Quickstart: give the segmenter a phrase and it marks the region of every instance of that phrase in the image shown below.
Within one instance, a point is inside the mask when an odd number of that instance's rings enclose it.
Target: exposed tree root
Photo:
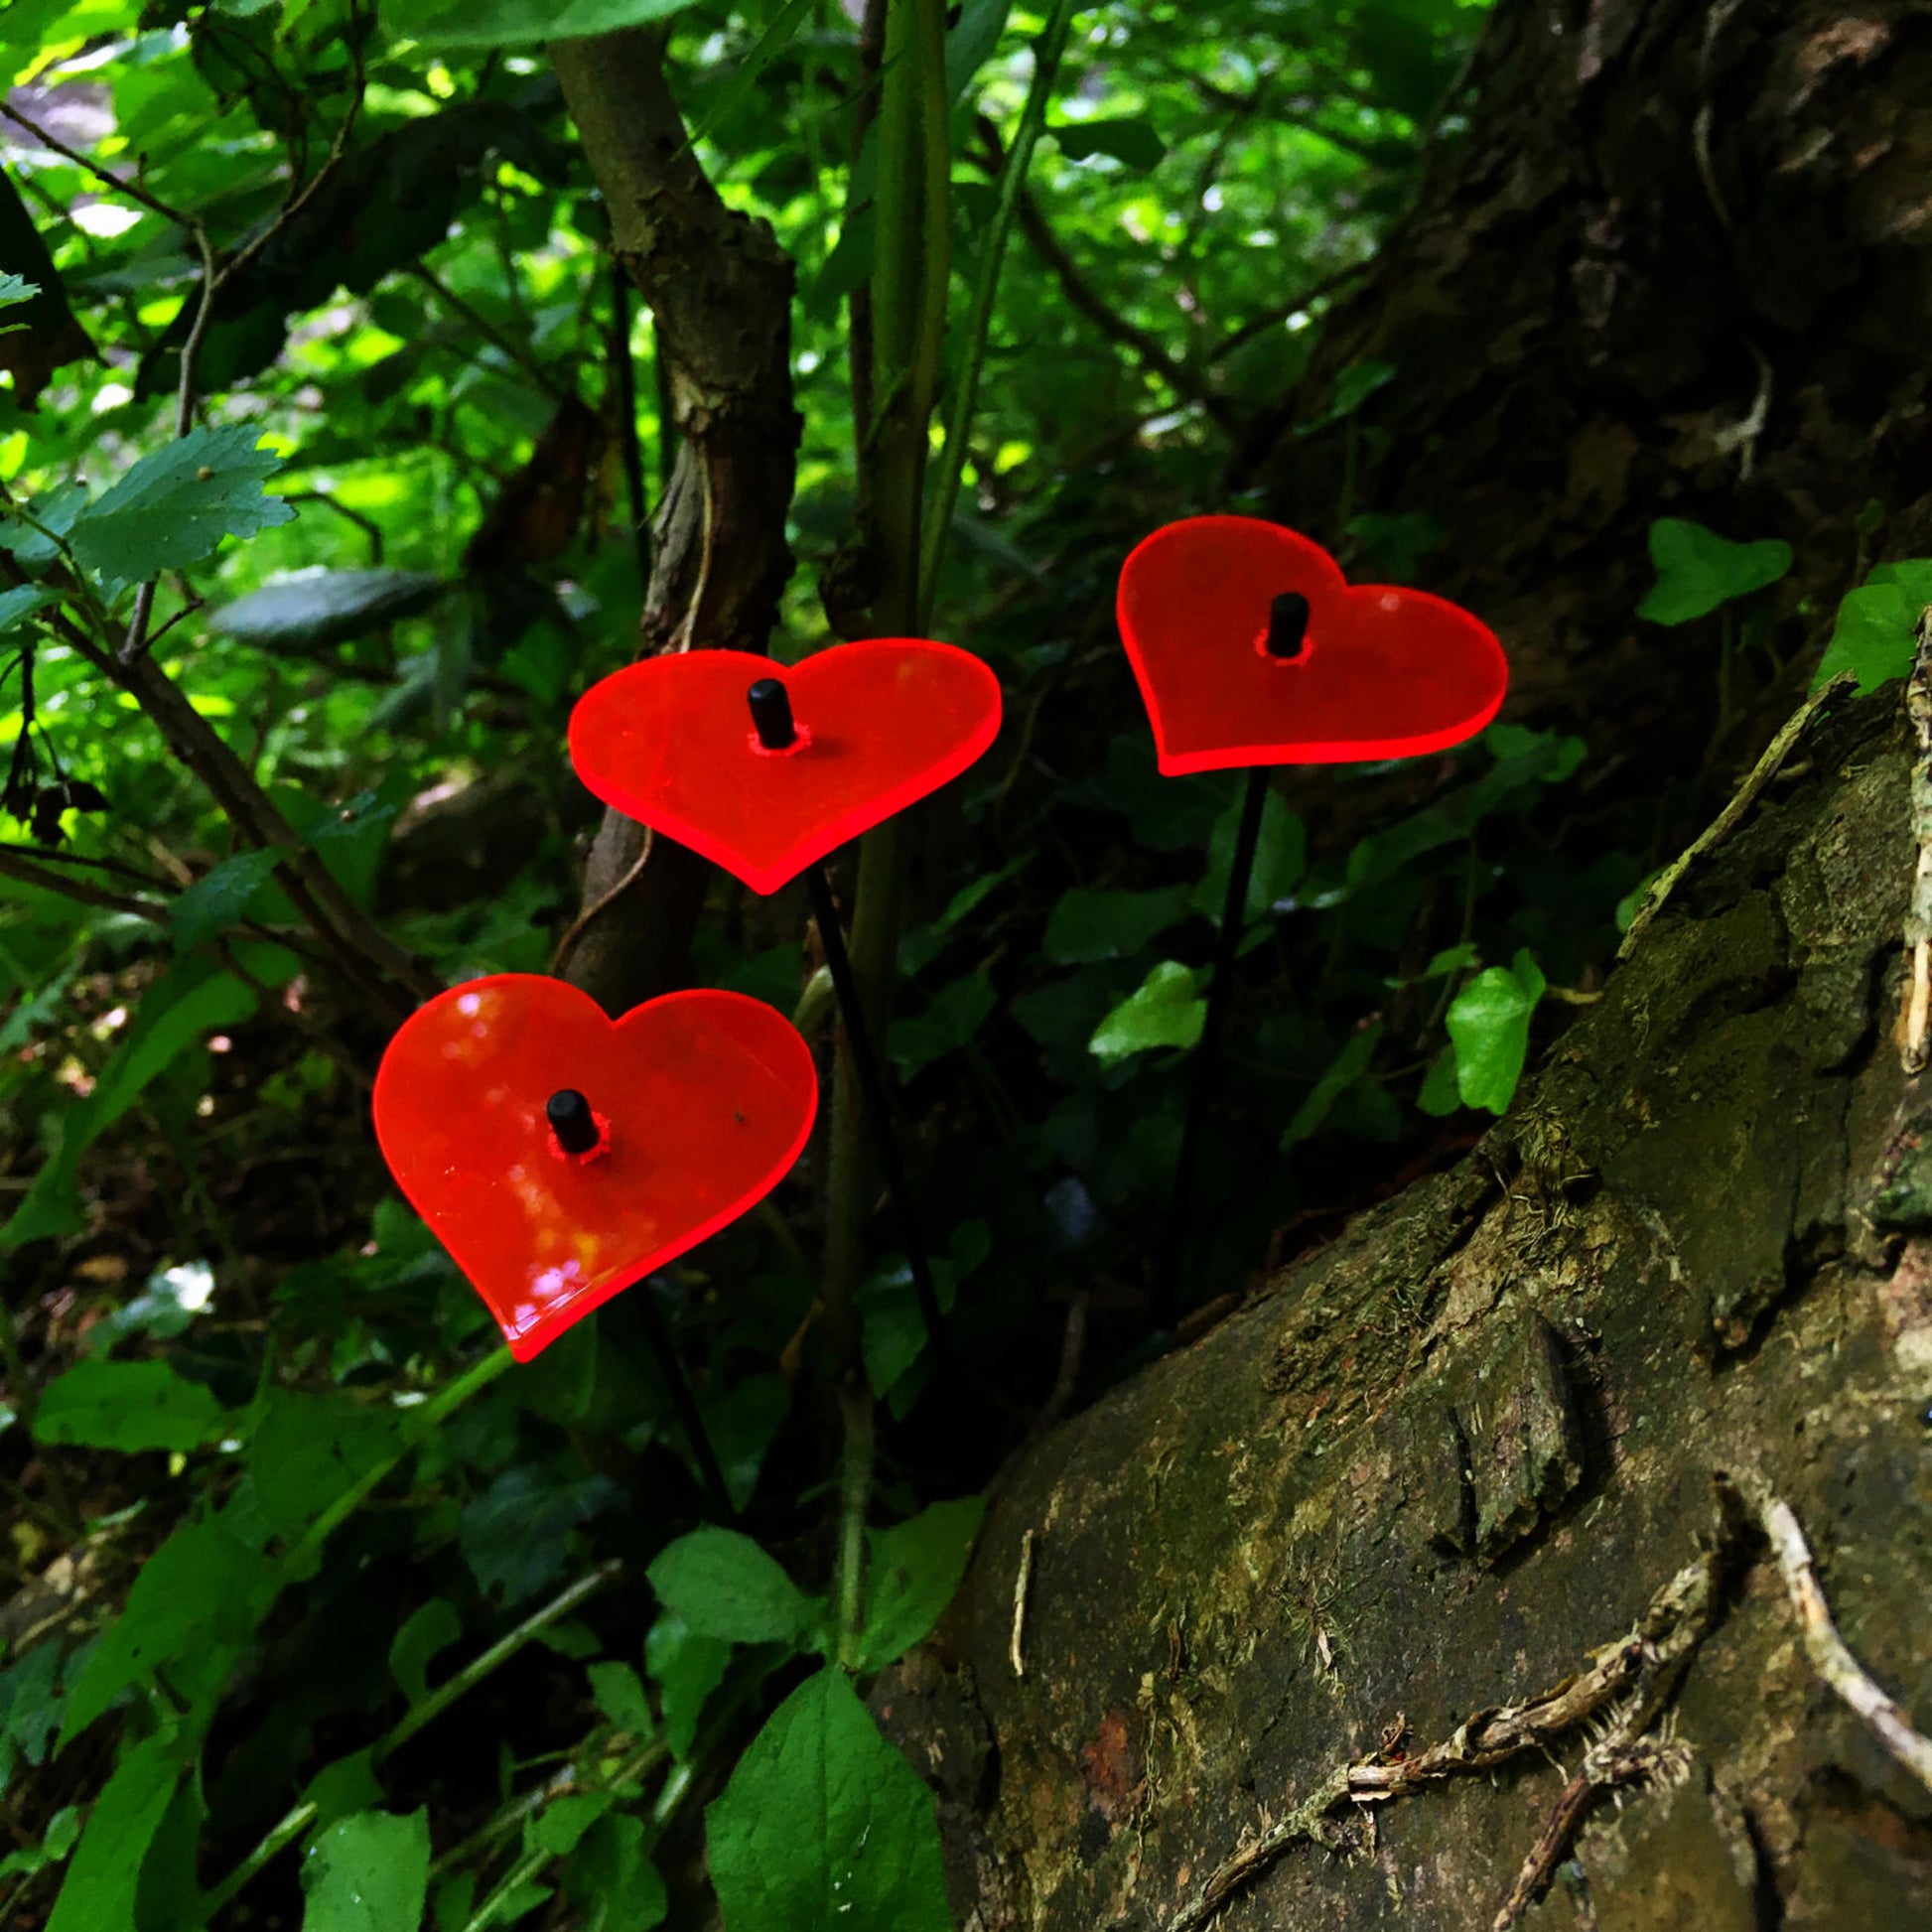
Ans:
[[[1755,1474],[1718,1474],[1719,1524],[1708,1551],[1665,1584],[1629,1634],[1592,1652],[1587,1666],[1532,1700],[1475,1714],[1446,1740],[1414,1755],[1394,1748],[1400,1725],[1377,1755],[1335,1769],[1293,1811],[1236,1849],[1168,1922],[1164,1932],[1195,1932],[1293,1847],[1306,1842],[1341,1850],[1345,1806],[1366,1807],[1417,1794],[1431,1786],[1541,1750],[1600,1715],[1602,1724],[1553,1807],[1542,1833],[1492,1922],[1491,1932],[1510,1932],[1546,1889],[1589,1809],[1602,1793],[1622,1785],[1682,1777],[1690,1754],[1667,1733],[1648,1734],[1667,1712],[1696,1649],[1720,1619],[1725,1574],[1752,1529],[1762,1530],[1778,1562],[1809,1659],[1824,1681],[1864,1720],[1892,1755],[1932,1790],[1932,1744],[1862,1669],[1836,1630],[1804,1537],[1793,1512]]]

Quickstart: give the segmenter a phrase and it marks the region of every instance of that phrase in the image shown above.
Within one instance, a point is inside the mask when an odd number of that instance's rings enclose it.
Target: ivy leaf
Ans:
[[[1932,559],[1913,559],[1875,566],[1863,585],[1847,594],[1840,603],[1833,634],[1812,682],[1814,690],[1846,671],[1859,678],[1857,694],[1862,696],[1910,671],[1915,653],[1915,627],[1924,609],[1932,603]]]
[[[1277,903],[1289,897],[1306,870],[1306,836],[1302,821],[1271,788],[1265,797],[1253,868],[1244,905],[1244,923],[1251,924],[1266,917]],[[1243,800],[1238,795],[1216,820],[1209,836],[1207,871],[1193,894],[1194,908],[1219,923],[1223,913]]]
[[[815,1612],[814,1602],[796,1587],[782,1568],[748,1535],[706,1525],[670,1543],[652,1562],[645,1573],[665,1609],[679,1616],[693,1633],[736,1642],[798,1642]]]
[[[1417,1103],[1419,1110],[1433,1117],[1445,1117],[1456,1111],[1461,1104],[1457,1073],[1457,1059],[1453,1041],[1446,1045],[1431,1064],[1419,1093]]]
[[[1329,1066],[1323,1071],[1292,1119],[1279,1144],[1285,1154],[1318,1130],[1341,1095],[1365,1073],[1382,1035],[1384,1022],[1378,1018],[1351,1035]]]
[[[69,538],[78,562],[102,579],[124,584],[148,581],[164,570],[196,563],[209,555],[226,535],[245,537],[292,520],[295,508],[280,497],[264,495],[260,486],[283,466],[279,455],[257,447],[260,431],[247,424],[196,430],[139,460],[75,518]]]
[[[1777,538],[1742,544],[1727,540],[1701,524],[1681,519],[1659,518],[1649,528],[1649,550],[1659,581],[1638,607],[1638,617],[1665,625],[1678,625],[1709,614],[1724,604],[1770,585],[1785,576],[1794,561],[1791,545]]]
[[[164,1362],[88,1359],[73,1365],[47,1387],[35,1417],[35,1438],[49,1445],[92,1447],[130,1452],[146,1450],[188,1451],[221,1433],[230,1415],[206,1386],[183,1378]]]
[[[933,1504],[908,1521],[886,1530],[871,1532],[865,1623],[854,1668],[863,1673],[884,1669],[928,1634],[959,1588],[984,1510],[983,1496]]]
[[[340,1820],[318,1835],[309,1848],[301,1872],[307,1899],[302,1932],[417,1932],[423,1920],[429,1876],[430,1841],[426,1809],[405,1816],[370,1810]]]
[[[417,1607],[397,1631],[389,1650],[389,1670],[411,1708],[421,1703],[428,1695],[427,1672],[432,1660],[462,1636],[462,1617],[448,1599],[438,1596]]]
[[[461,1551],[481,1588],[496,1602],[510,1605],[535,1593],[561,1574],[567,1558],[570,1531],[618,1501],[621,1491],[609,1478],[595,1475],[572,1481],[531,1463],[511,1466],[463,1510],[459,1538]]]
[[[1209,974],[1167,960],[1153,968],[1139,989],[1102,1019],[1088,1041],[1089,1050],[1109,1067],[1140,1051],[1161,1047],[1188,1047],[1199,1041],[1207,1006],[1198,993]]]
[[[889,1035],[891,1054],[901,1073],[908,1077],[932,1062],[966,1045],[993,1012],[997,1004],[997,993],[987,974],[977,972],[962,976],[939,990],[922,1013],[894,1021]]]
[[[247,849],[221,861],[175,898],[169,914],[177,950],[186,951],[239,924],[248,914],[250,906],[282,856],[276,847]]]
[[[723,1795],[706,1810],[709,1866],[724,1920],[736,1932],[837,1932],[844,1927],[893,1927],[895,1932],[953,1932],[932,1796],[903,1757],[883,1737],[842,1671],[828,1665],[785,1699],[742,1756]]]
[[[1042,945],[1046,959],[1060,964],[1081,964],[1138,954],[1155,937],[1189,915],[1189,895],[1184,887],[1172,887],[1142,892],[1073,888],[1059,897],[1048,920]]]
[[[1458,993],[1448,1014],[1448,1030],[1454,1047],[1457,1089],[1464,1105],[1503,1114],[1511,1102],[1526,1061],[1531,1018],[1546,989],[1545,978],[1527,951],[1518,951],[1511,968],[1493,967],[1478,975]]]

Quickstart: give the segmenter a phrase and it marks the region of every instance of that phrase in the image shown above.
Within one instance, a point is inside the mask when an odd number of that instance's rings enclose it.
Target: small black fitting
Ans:
[[[786,687],[778,679],[767,677],[753,682],[747,693],[748,704],[760,747],[768,751],[784,751],[795,742],[796,732]]]
[[[582,1156],[597,1148],[601,1135],[586,1097],[577,1089],[561,1089],[551,1095],[545,1106],[546,1118],[560,1146],[569,1154]]]
[[[1311,608],[1307,597],[1297,591],[1279,594],[1272,602],[1265,649],[1274,658],[1291,659],[1300,655],[1305,647]]]

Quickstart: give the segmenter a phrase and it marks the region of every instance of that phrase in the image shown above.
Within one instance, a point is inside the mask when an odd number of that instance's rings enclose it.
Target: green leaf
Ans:
[[[1417,1105],[1424,1114],[1440,1118],[1455,1112],[1461,1105],[1455,1048],[1452,1041],[1445,1046],[1430,1066],[1418,1096]]]
[[[605,1660],[588,1666],[588,1675],[595,1703],[602,1714],[621,1728],[639,1738],[655,1736],[657,1726],[646,1700],[640,1678],[634,1669],[620,1661]]]
[[[69,539],[78,562],[101,578],[120,584],[147,581],[167,569],[194,564],[210,554],[225,535],[245,537],[292,520],[295,508],[281,498],[264,495],[260,486],[283,466],[281,457],[257,446],[260,432],[251,425],[197,429],[142,458],[74,520]]]
[[[394,34],[445,47],[499,48],[560,39],[595,36],[667,18],[691,4],[693,0],[391,0],[384,10],[384,20]]]
[[[0,636],[19,626],[39,611],[58,602],[56,595],[43,587],[29,584],[18,586],[0,593]]]
[[[1743,544],[1731,542],[1699,523],[1673,518],[1658,518],[1650,526],[1649,550],[1659,581],[1638,607],[1637,616],[1664,625],[1678,625],[1708,614],[1724,604],[1778,581],[1790,570],[1794,555],[1789,544],[1774,538]]]
[[[308,1848],[301,1875],[307,1897],[301,1932],[419,1932],[425,1908],[429,1875],[430,1840],[426,1809],[404,1816],[370,1810],[340,1820],[319,1834]]]
[[[907,933],[898,944],[898,970],[907,977],[920,973],[941,953],[961,923],[991,894],[1031,863],[1035,854],[1030,849],[996,871],[977,878],[954,894],[943,912],[930,922]],[[793,962],[792,970],[795,976],[795,946],[783,949]]]
[[[1142,892],[1073,888],[1061,896],[1048,919],[1043,941],[1045,958],[1061,964],[1087,963],[1138,954],[1159,934],[1189,915],[1189,890],[1176,886]]]
[[[1290,896],[1306,870],[1306,833],[1301,820],[1271,788],[1265,796],[1254,864],[1243,909],[1247,925],[1267,917],[1277,903]],[[1219,923],[1224,909],[1243,800],[1238,795],[1217,818],[1209,836],[1207,871],[1191,897],[1194,908]]]
[[[921,1640],[937,1621],[959,1588],[984,1510],[983,1496],[933,1504],[908,1521],[887,1530],[869,1532],[865,1624],[854,1666],[861,1674],[884,1669]]]
[[[859,1297],[864,1324],[863,1346],[869,1381],[876,1396],[892,1396],[928,1345],[929,1338],[909,1264],[903,1255],[888,1255],[860,1286]],[[951,1233],[948,1252],[930,1257],[934,1286],[942,1311],[949,1311],[955,1304],[959,1283],[984,1263],[991,1251],[991,1235],[985,1221],[976,1217],[959,1224]]]
[[[624,1813],[602,1817],[581,1840],[565,1873],[565,1892],[583,1913],[582,1932],[650,1932],[668,1915],[668,1899],[663,1881],[647,1855],[643,1821]]]
[[[370,1404],[339,1392],[311,1394],[277,1388],[270,1396],[266,1413],[248,1443],[247,1464],[253,1479],[255,1504],[266,1526],[277,1535],[295,1539],[363,1476],[395,1456],[400,1436],[398,1414],[388,1404]]]
[[[177,1745],[159,1735],[139,1743],[123,1755],[97,1797],[45,1932],[112,1932],[135,1925],[135,1904],[142,1863],[171,1801],[184,1766]]]
[[[220,861],[179,896],[170,909],[171,925],[177,948],[185,951],[235,926],[248,915],[250,904],[281,857],[277,848],[253,848]]]
[[[82,1349],[88,1355],[104,1357],[122,1340],[141,1333],[163,1341],[183,1335],[208,1307],[213,1295],[213,1273],[206,1262],[198,1261],[160,1269],[150,1276],[144,1289],[125,1305],[92,1324],[82,1338]]]
[[[208,629],[244,644],[272,652],[299,655],[324,650],[428,610],[444,592],[445,580],[430,573],[392,569],[314,571],[272,583],[208,615]]]
[[[971,973],[951,982],[934,996],[922,1013],[893,1021],[889,1036],[892,1055],[900,1072],[907,1077],[968,1043],[997,1007],[997,992],[985,973]]]
[[[1153,968],[1139,989],[1105,1016],[1088,1039],[1089,1050],[1109,1067],[1138,1052],[1160,1047],[1188,1047],[1199,1041],[1207,1005],[1198,995],[1209,974],[1167,960]]]
[[[488,1489],[465,1508],[460,1522],[460,1549],[480,1587],[495,1601],[510,1605],[528,1597],[559,1577],[567,1560],[570,1531],[620,1500],[618,1485],[602,1475],[573,1480],[532,1464],[517,1464],[498,1476]]]
[[[232,1418],[206,1386],[181,1377],[162,1360],[119,1362],[98,1358],[80,1361],[48,1385],[35,1418],[34,1436],[47,1445],[74,1445],[132,1452],[144,1450],[188,1451],[221,1434]]]
[[[247,1638],[275,1595],[279,1581],[274,1565],[239,1536],[224,1514],[182,1525],[137,1571],[124,1607],[93,1647],[72,1688],[62,1733],[62,1748],[105,1711],[124,1690],[146,1680],[154,1670],[196,1659],[219,1664],[226,1648]]]
[[[1527,1055],[1531,1018],[1547,987],[1544,977],[1527,951],[1519,951],[1511,968],[1493,967],[1478,975],[1458,993],[1448,1014],[1448,1030],[1454,1046],[1457,1088],[1464,1105],[1502,1114],[1507,1110],[1523,1071]]]
[[[0,271],[0,308],[32,303],[42,292],[40,286],[11,271]]]
[[[748,1535],[714,1526],[704,1526],[672,1542],[651,1562],[646,1574],[664,1608],[682,1618],[693,1633],[735,1642],[798,1642],[815,1612],[815,1604],[791,1581],[782,1568]]]
[[[1932,604],[1932,559],[1911,559],[1873,567],[1863,586],[1847,594],[1840,602],[1833,634],[1812,682],[1813,690],[1848,671],[1858,678],[1857,695],[1863,695],[1910,671],[1915,653],[1915,629],[1923,610]]]
[[[845,1932],[845,1928],[893,1928],[893,1932],[953,1932],[932,1796],[903,1757],[882,1736],[842,1671],[829,1665],[788,1696],[746,1750],[721,1797],[706,1810],[710,1873],[729,1932]]]
[[[677,1614],[668,1611],[657,1618],[646,1635],[645,1667],[657,1687],[666,1742],[677,1761],[685,1761],[691,1753],[704,1705],[723,1677],[733,1649],[729,1641],[698,1634]]]
[[[1286,1128],[1280,1144],[1284,1154],[1311,1136],[1322,1126],[1338,1098],[1365,1073],[1383,1033],[1384,1023],[1379,1017],[1352,1035],[1317,1080]]]
[[[546,1806],[531,1823],[530,1838],[532,1848],[553,1857],[569,1858],[585,1834],[616,1803],[616,1794],[611,1792],[560,1795]]]
[[[20,1751],[31,1766],[45,1762],[49,1741],[60,1728],[67,1698],[60,1685],[63,1650],[58,1638],[50,1638],[33,1647],[0,1674],[0,1738]],[[0,1760],[6,1760],[7,1752],[0,1748]]]
[[[1331,407],[1320,416],[1297,425],[1296,434],[1306,436],[1327,428],[1355,413],[1369,397],[1393,380],[1397,373],[1396,365],[1378,360],[1366,359],[1348,363],[1336,376]]]
[[[388,1660],[391,1674],[411,1707],[421,1703],[428,1695],[427,1670],[433,1659],[462,1636],[462,1618],[453,1604],[443,1597],[436,1597],[419,1606],[398,1629],[391,1643]]]
[[[1012,0],[963,0],[956,21],[947,32],[945,47],[946,87],[949,105],[958,102],[982,67],[995,53],[1011,10]]]
[[[1168,147],[1145,117],[1132,117],[1058,123],[1043,130],[1053,136],[1066,160],[1078,162],[1097,154],[1116,159],[1135,171],[1152,171],[1165,157]]]

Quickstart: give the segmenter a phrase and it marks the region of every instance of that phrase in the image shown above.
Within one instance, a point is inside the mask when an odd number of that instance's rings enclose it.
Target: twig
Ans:
[[[164,907],[63,874],[47,871],[39,862],[21,856],[16,848],[0,845],[0,875],[73,900],[137,917],[160,926],[169,923]]]
[[[1905,1712],[1863,1669],[1839,1633],[1817,1576],[1815,1562],[1795,1514],[1754,1471],[1738,1471],[1726,1477],[1770,1542],[1798,1624],[1806,1654],[1819,1676],[1869,1727],[1886,1750],[1927,1789],[1932,1792],[1932,1742],[1914,1727]]]
[[[1023,1634],[1033,1566],[1035,1531],[1029,1527],[1023,1533],[1021,1550],[1014,1590],[1009,1657],[1016,1678],[1024,1678]]]
[[[0,115],[25,130],[39,145],[69,161],[92,176],[115,194],[122,195],[192,234],[197,225],[193,217],[184,214],[133,181],[118,177],[52,134],[25,115],[4,98],[0,96]]]
[[[1652,883],[1618,950],[1618,960],[1628,956],[1693,863],[1722,843],[1741,821],[1770,782],[1819,710],[1854,686],[1856,679],[1847,672],[1814,690],[1780,729],[1734,795],[1699,837]]]
[[[1251,341],[1365,274],[1379,257],[1370,258],[1339,268],[1290,299],[1279,303],[1231,331],[1208,353],[1206,359],[1209,364],[1220,362]]]
[[[1910,773],[1910,806],[1913,836],[1917,848],[1915,872],[1904,931],[1910,964],[1902,1031],[1901,1062],[1906,1074],[1922,1073],[1932,1054],[1927,1035],[1932,1035],[1932,607],[1921,613],[1917,628],[1917,649],[1903,700],[1919,749]]]
[[[1618,1700],[1627,1699],[1617,1725],[1649,1723],[1667,1700],[1684,1665],[1715,1620],[1735,1527],[1723,1520],[1712,1548],[1662,1586],[1630,1633],[1593,1651],[1586,1667],[1527,1702],[1476,1713],[1448,1739],[1414,1755],[1389,1750],[1330,1771],[1302,1804],[1218,1864],[1166,1926],[1166,1932],[1197,1932],[1288,1850],[1300,1843],[1339,1845],[1343,1807],[1372,1805],[1407,1797],[1453,1777],[1480,1772],[1546,1746]]]
[[[555,401],[563,402],[569,394],[565,384],[543,366],[528,349],[520,347],[503,332],[464,298],[455,293],[424,261],[411,264],[409,271],[427,286],[446,307],[466,321],[524,372]]]

